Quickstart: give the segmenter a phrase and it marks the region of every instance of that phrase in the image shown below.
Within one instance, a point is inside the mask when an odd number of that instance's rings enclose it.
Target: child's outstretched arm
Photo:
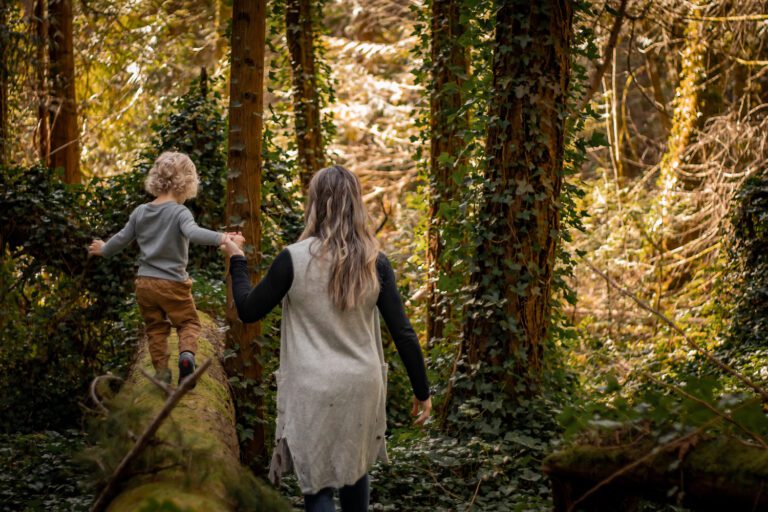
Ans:
[[[132,212],[126,225],[116,234],[109,239],[106,243],[99,239],[93,240],[88,249],[89,254],[98,256],[109,257],[119,252],[129,245],[134,240],[136,235],[135,230],[135,211]]]
[[[190,242],[201,245],[218,246],[224,242],[226,236],[225,234],[199,227],[196,223],[191,212],[185,206],[180,215],[180,228],[183,234],[188,238]]]

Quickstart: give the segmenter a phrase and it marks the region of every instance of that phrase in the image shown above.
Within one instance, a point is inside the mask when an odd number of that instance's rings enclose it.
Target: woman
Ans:
[[[231,257],[232,290],[239,317],[244,322],[256,322],[282,301],[280,366],[277,375],[277,412],[276,443],[269,472],[271,480],[277,484],[282,473],[294,468],[305,500],[305,510],[315,512],[334,511],[333,490],[338,488],[342,510],[348,512],[367,510],[369,498],[368,468],[378,459],[386,461],[385,435],[386,425],[385,411],[387,366],[384,360],[378,314],[384,318],[407,370],[414,393],[413,412],[419,425],[425,422],[431,412],[431,400],[424,362],[418,340],[404,312],[392,269],[370,229],[359,182],[354,174],[339,165],[317,171],[310,183],[305,213],[305,229],[298,243],[289,246],[278,255],[263,280],[254,289],[250,288],[246,261],[241,250],[242,238],[227,241],[221,248]]]

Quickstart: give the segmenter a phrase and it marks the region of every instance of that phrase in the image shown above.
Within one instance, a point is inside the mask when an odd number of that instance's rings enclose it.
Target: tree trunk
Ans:
[[[9,64],[8,59],[8,45],[4,43],[0,45],[0,166],[6,166],[9,162],[9,131],[8,108],[8,96],[9,90],[8,81],[9,75],[8,68]],[[10,8],[4,3],[0,5],[0,27],[7,31],[8,10]]]
[[[540,375],[545,339],[549,322],[551,285],[560,223],[558,201],[561,189],[564,143],[564,124],[570,68],[569,63],[572,32],[572,8],[570,0],[551,0],[536,2],[525,0],[499,0],[498,5],[493,62],[493,84],[486,149],[487,167],[484,197],[477,223],[479,244],[470,281],[474,295],[467,308],[462,354],[470,364],[481,363],[491,374],[483,381],[502,384],[507,395],[512,397],[534,391]]]
[[[659,176],[657,183],[659,194],[648,222],[651,232],[657,233],[657,244],[661,251],[656,270],[657,279],[654,305],[655,309],[664,309],[660,301],[669,289],[681,286],[686,280],[678,278],[682,275],[679,271],[670,271],[667,266],[670,262],[670,251],[685,243],[680,234],[688,232],[688,236],[697,236],[699,232],[695,226],[680,220],[679,209],[683,205],[680,194],[681,184],[684,177],[679,170],[684,163],[683,156],[694,135],[696,127],[700,120],[700,89],[706,74],[704,59],[706,48],[703,32],[703,22],[693,19],[688,21],[684,34],[685,40],[681,61],[680,78],[675,93],[671,126],[668,134],[666,150],[659,164]],[[699,8],[694,6],[690,12],[692,18],[698,17],[701,12]]]
[[[290,53],[292,72],[294,114],[299,166],[302,188],[306,189],[313,174],[324,166],[325,162],[321,129],[320,108],[320,99],[317,91],[314,46],[313,21],[311,0],[286,0],[285,13],[287,45]]]
[[[431,52],[432,64],[431,74],[433,86],[430,99],[430,192],[427,258],[428,270],[427,341],[432,342],[443,337],[445,324],[451,313],[446,298],[439,289],[438,282],[441,275],[450,270],[450,266],[443,263],[444,242],[440,234],[445,213],[441,211],[441,205],[448,205],[455,198],[457,186],[452,175],[460,170],[459,152],[463,144],[462,133],[467,127],[467,116],[455,117],[462,104],[461,86],[468,72],[468,62],[466,50],[457,42],[464,30],[460,20],[460,3],[456,0],[432,0],[431,22],[432,26]]]
[[[73,25],[72,0],[49,0],[48,6],[50,71],[51,87],[51,110],[52,116],[50,142],[50,165],[55,168],[64,168],[64,179],[66,183],[81,183],[81,177],[79,161],[80,156],[77,111],[73,46]]]
[[[246,253],[249,259],[251,283],[256,284],[259,277],[257,269],[260,262],[261,230],[260,216],[262,163],[261,158],[263,119],[263,89],[266,21],[266,0],[235,0],[233,4],[233,20],[231,34],[231,59],[228,169],[226,214],[228,227],[242,232],[246,239]],[[238,391],[241,417],[245,414],[255,414],[256,418],[244,418],[253,430],[252,437],[243,441],[243,457],[253,469],[262,467],[265,455],[265,434],[263,424],[263,402],[256,392],[262,378],[262,367],[259,361],[260,350],[259,345],[260,326],[256,324],[245,325],[238,319],[229,284],[227,302],[227,317],[231,326],[228,337],[229,347],[239,348],[232,369],[247,386]]]
[[[39,153],[39,160],[46,168],[50,163],[50,143],[48,97],[47,86],[47,76],[48,62],[47,58],[48,24],[46,17],[46,0],[36,0],[33,20],[36,38],[36,82],[38,106],[38,114],[37,139],[36,143]]]

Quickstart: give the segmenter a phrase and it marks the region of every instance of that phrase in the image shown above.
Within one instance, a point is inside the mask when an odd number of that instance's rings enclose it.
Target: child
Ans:
[[[171,373],[168,367],[169,354],[167,340],[172,325],[177,329],[179,340],[179,383],[195,371],[195,354],[201,326],[191,292],[192,282],[186,271],[189,241],[203,245],[220,246],[228,235],[200,228],[195,222],[191,212],[182,204],[197,194],[199,181],[195,166],[187,155],[175,152],[165,152],[157,158],[145,181],[145,189],[155,197],[154,201],[138,206],[131,214],[125,227],[105,243],[99,239],[93,240],[88,249],[90,255],[109,257],[125,248],[135,239],[138,243],[140,252],[136,283],[136,299],[145,323],[151,357],[157,379],[167,383],[171,382]]]

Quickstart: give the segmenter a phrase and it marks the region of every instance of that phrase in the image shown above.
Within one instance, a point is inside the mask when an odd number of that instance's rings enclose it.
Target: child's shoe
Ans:
[[[170,369],[166,368],[156,370],[155,375],[155,379],[166,384],[170,384],[172,379],[172,375]]]
[[[195,361],[195,357],[193,353],[188,351],[180,352],[179,359],[179,379],[178,381],[179,385],[188,377],[195,371],[196,366]],[[192,387],[195,388],[194,384]]]

